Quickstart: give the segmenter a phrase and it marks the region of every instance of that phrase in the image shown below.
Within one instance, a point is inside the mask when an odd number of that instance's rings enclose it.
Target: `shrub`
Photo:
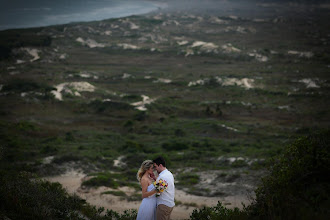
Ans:
[[[37,35],[36,33],[40,29],[25,29],[27,30],[19,29],[15,29],[13,30],[1,31],[0,34],[0,60],[2,59],[6,59],[10,57],[12,49],[22,47],[37,46],[37,47],[41,46],[46,47],[51,45],[52,40],[50,36],[42,35]]]
[[[190,146],[186,143],[182,142],[171,141],[173,142],[167,142],[162,144],[162,146],[165,150],[170,151],[178,151],[186,149],[190,148],[188,147]]]
[[[129,153],[135,153],[143,151],[143,145],[133,141],[128,141],[122,146],[121,151],[123,151]]]
[[[250,216],[256,219],[326,219],[330,214],[329,208],[330,202],[330,184],[328,178],[330,174],[329,168],[330,166],[330,132],[327,130],[319,133],[297,139],[294,143],[287,147],[283,154],[274,159],[273,164],[270,168],[270,174],[263,179],[261,184],[256,191],[256,199],[246,210]]]
[[[229,209],[223,206],[221,202],[218,202],[217,206],[213,207],[205,207],[201,209],[195,209],[190,216],[190,220],[200,220],[204,219],[213,220],[220,220],[218,219],[225,220],[231,220],[248,219],[246,214],[242,211],[241,212],[238,208],[230,209]]]
[[[54,88],[45,84],[40,83],[32,81],[29,81],[25,79],[16,79],[9,82],[5,85],[3,86],[2,90],[8,92],[24,92],[35,91],[47,93],[48,93],[55,89]]]
[[[197,184],[200,180],[200,179],[199,175],[190,173],[186,173],[178,175],[178,185],[185,186],[189,186]]]
[[[111,194],[117,196],[125,197],[126,195],[126,193],[122,191],[107,191],[105,192],[100,193],[103,194]]]
[[[107,173],[99,173],[95,175],[95,176],[88,180],[83,182],[82,184],[83,186],[94,187],[105,186],[113,188],[118,188],[119,184],[117,180],[114,178],[117,177],[113,174]]]
[[[1,202],[0,209],[9,219],[59,219],[76,218],[77,216],[76,210],[80,208],[84,202],[79,198],[75,196],[69,196],[59,183],[52,183],[38,179],[26,173],[12,174],[1,174],[0,181],[0,194]]]
[[[122,102],[117,102],[113,101],[109,102],[104,102],[100,100],[94,100],[88,104],[88,107],[93,108],[95,112],[100,113],[106,113],[107,111],[120,110],[127,110],[134,109],[129,104]]]

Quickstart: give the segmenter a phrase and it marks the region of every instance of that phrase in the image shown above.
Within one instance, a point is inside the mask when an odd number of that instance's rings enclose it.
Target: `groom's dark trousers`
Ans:
[[[170,220],[170,216],[173,209],[173,207],[169,207],[165,205],[161,204],[157,206],[156,216],[156,220]]]

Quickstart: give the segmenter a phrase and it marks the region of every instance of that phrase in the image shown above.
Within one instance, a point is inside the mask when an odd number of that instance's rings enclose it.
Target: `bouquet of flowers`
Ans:
[[[168,183],[164,180],[163,179],[159,179],[159,180],[154,182],[153,184],[158,192],[157,194],[156,192],[156,197],[160,196],[160,193],[164,192],[167,188],[168,187]]]

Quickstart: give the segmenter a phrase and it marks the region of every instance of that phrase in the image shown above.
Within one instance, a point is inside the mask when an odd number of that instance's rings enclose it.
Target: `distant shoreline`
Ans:
[[[8,24],[10,25],[0,24],[0,31],[4,31],[18,29],[40,28],[57,25],[66,25],[74,23],[87,22],[99,21],[116,18],[122,18],[135,15],[141,15],[145,14],[161,9],[168,7],[166,3],[147,0],[143,2],[149,2],[151,7],[138,7],[135,5],[126,11],[125,11],[120,7],[114,8],[112,12],[110,8],[105,8],[95,9],[89,12],[86,17],[81,17],[81,14],[77,13],[66,14],[46,15],[48,16],[40,15],[40,21],[36,22],[32,22],[30,25],[21,23],[21,24],[14,25]],[[113,13],[112,16],[103,16],[102,13],[106,13],[108,11]]]

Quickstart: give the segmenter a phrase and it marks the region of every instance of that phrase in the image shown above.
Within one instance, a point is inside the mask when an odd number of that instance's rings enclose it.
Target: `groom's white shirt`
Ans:
[[[171,172],[166,169],[159,174],[157,181],[160,179],[161,179],[165,180],[168,184],[167,190],[162,193],[161,193],[159,197],[157,197],[157,205],[163,204],[169,207],[174,207],[175,205],[174,201],[175,193],[174,178]]]

